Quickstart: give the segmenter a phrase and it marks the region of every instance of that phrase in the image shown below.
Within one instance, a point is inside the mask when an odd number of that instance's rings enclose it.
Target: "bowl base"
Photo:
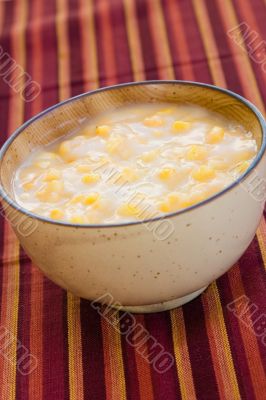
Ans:
[[[134,306],[122,306],[116,307],[120,309],[118,310],[125,311],[131,313],[152,313],[161,312],[173,309],[183,305],[188,302],[194,299],[202,293],[207,287],[206,285],[205,287],[204,287],[185,296],[175,299],[168,301],[155,304],[146,305]],[[115,306],[112,307],[116,308]]]

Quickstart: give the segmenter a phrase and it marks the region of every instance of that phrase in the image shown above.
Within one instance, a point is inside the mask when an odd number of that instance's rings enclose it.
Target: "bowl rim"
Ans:
[[[152,85],[168,84],[173,85],[177,84],[181,85],[196,86],[204,88],[208,88],[215,91],[221,92],[239,101],[250,109],[256,116],[260,124],[262,132],[262,143],[259,151],[247,170],[237,179],[220,191],[200,202],[188,207],[175,212],[163,214],[155,217],[136,221],[127,221],[118,223],[102,224],[79,224],[55,220],[33,213],[21,206],[8,195],[0,180],[0,197],[13,208],[31,218],[46,223],[73,228],[95,228],[99,229],[125,227],[127,226],[145,224],[162,220],[166,220],[189,212],[211,202],[225,194],[240,184],[252,172],[262,159],[266,149],[266,122],[262,114],[254,104],[242,96],[230,90],[214,85],[195,81],[181,80],[149,80],[145,81],[140,81],[117,84],[100,88],[74,96],[45,109],[28,120],[15,130],[5,142],[0,150],[0,172],[4,156],[12,143],[27,127],[50,112],[67,104],[76,101],[81,98],[94,95],[94,94],[106,91],[115,90],[125,87],[131,86]]]

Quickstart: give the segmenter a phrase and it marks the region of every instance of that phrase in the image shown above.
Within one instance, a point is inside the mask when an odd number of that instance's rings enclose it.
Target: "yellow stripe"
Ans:
[[[145,79],[145,71],[142,58],[141,41],[138,26],[135,7],[135,0],[123,0],[124,7],[125,13],[126,25],[130,54],[131,61],[134,78],[135,81],[140,81]]]
[[[266,268],[266,223],[264,218],[263,216],[259,227],[257,231],[257,237],[261,253],[264,265],[265,270]]]
[[[82,353],[81,331],[80,318],[80,299],[76,297],[70,293],[67,293],[67,309],[68,331],[69,372],[69,386],[70,400],[83,400],[84,396],[83,387],[83,376]]]
[[[236,400],[241,399],[240,395],[232,357],[223,315],[223,312],[216,283],[212,283],[206,294],[202,295],[202,301],[204,306],[206,319],[206,324],[211,350],[213,360],[215,360],[215,364],[219,366],[219,371],[214,368],[217,379],[218,387],[220,392],[221,398],[230,400],[232,399]],[[219,384],[220,377],[222,378],[223,390]]]
[[[265,114],[265,109],[264,105],[257,83],[254,71],[253,72],[252,64],[247,53],[242,51],[241,55],[236,55],[235,58],[241,74],[245,95],[250,97],[251,101],[253,101]],[[230,0],[218,0],[219,5],[221,14],[224,14],[223,19],[226,24],[226,30],[228,30],[239,25],[234,8]],[[257,231],[257,236],[260,249],[263,259],[265,268],[266,270],[266,253],[265,240],[263,240],[263,236],[265,239],[265,230],[261,228],[264,226],[261,224]],[[233,42],[229,40],[230,46],[236,46]],[[243,37],[240,31],[239,34]]]
[[[68,39],[67,32],[67,0],[56,0],[56,14],[55,18],[56,24],[56,30],[58,49],[58,75],[59,93],[59,97],[60,101],[70,97],[70,89],[69,85],[70,79],[69,53]]]
[[[203,43],[204,49],[207,56],[213,82],[215,82],[217,85],[225,87],[226,83],[222,67],[217,48],[215,41],[214,36],[206,7],[205,0],[193,0],[193,4],[198,24]]]
[[[83,49],[86,48],[86,54],[83,50],[83,57],[84,85],[85,91],[92,90],[98,88],[99,84],[98,67],[98,59],[96,41],[95,27],[93,7],[93,0],[80,0],[81,10],[82,13],[80,17],[81,24],[82,30],[81,29],[82,35]]]
[[[107,400],[126,400],[126,390],[124,368],[122,353],[121,340],[121,336],[119,332],[113,326],[119,326],[118,313],[114,313],[111,309],[106,315],[107,319],[102,318],[103,344],[104,349],[105,369],[105,383],[107,392],[106,397]]]
[[[228,37],[228,43],[231,48],[233,56],[235,59],[238,70],[238,74],[242,84],[245,92],[245,96],[250,99],[262,110],[264,110],[263,102],[259,91],[254,73],[251,64],[248,54],[243,50],[240,54],[237,47],[237,55],[236,52],[236,44]],[[225,29],[227,31],[239,25],[234,8],[230,0],[218,0],[217,3],[219,7],[224,23],[226,24]]]
[[[5,361],[3,375],[3,385],[0,389],[1,393],[0,399],[15,400],[16,396],[16,374],[17,332],[18,314],[19,292],[19,273],[20,269],[19,260],[19,244],[9,224],[5,222],[4,249],[3,259],[14,260],[12,264],[8,265],[2,270],[6,280],[6,288],[3,288],[2,297],[2,305],[7,308],[1,313],[6,312],[6,320],[1,319],[3,325],[12,335],[14,339],[10,348],[9,356],[12,357],[13,362]],[[21,67],[25,69],[26,60],[25,32],[28,10],[27,0],[20,0],[15,6],[14,28],[13,32],[18,32],[12,35],[12,54],[14,58]],[[8,131],[13,132],[16,127],[22,124],[24,112],[24,103],[19,93],[18,94],[12,93],[10,101]]]
[[[153,38],[154,46],[156,53],[156,60],[158,72],[160,79],[175,79],[175,74],[172,65],[173,65],[172,60],[171,53],[169,47],[168,39],[166,29],[165,22],[161,5],[160,0],[154,0],[148,3],[150,7],[149,14],[150,21],[152,26],[151,33]]]
[[[174,351],[179,381],[182,400],[191,400],[196,399],[194,384],[191,367],[188,349],[186,337],[186,332],[183,314],[182,308],[178,308],[170,312],[171,320],[173,341]]]

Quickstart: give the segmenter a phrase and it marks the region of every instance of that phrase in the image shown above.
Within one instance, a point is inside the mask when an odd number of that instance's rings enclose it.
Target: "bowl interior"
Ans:
[[[0,167],[0,182],[5,192],[14,200],[12,189],[12,179],[15,171],[18,167],[36,147],[48,144],[80,126],[82,119],[93,117],[106,110],[113,109],[125,104],[144,102],[190,103],[199,105],[222,115],[241,124],[248,130],[252,131],[260,149],[262,142],[262,128],[258,117],[254,111],[240,99],[213,87],[185,82],[147,82],[133,84],[121,85],[85,94],[55,106],[39,115],[20,128],[9,143],[2,156]]]

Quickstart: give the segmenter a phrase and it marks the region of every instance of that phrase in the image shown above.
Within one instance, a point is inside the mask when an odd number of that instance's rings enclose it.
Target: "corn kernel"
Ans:
[[[211,168],[207,166],[203,165],[199,167],[199,169],[192,172],[192,177],[196,180],[200,181],[204,181],[212,179],[215,177],[215,171]]]
[[[165,123],[164,122],[159,116],[155,115],[151,117],[149,117],[144,119],[143,124],[148,127],[156,127],[161,126]]]
[[[185,121],[180,121],[178,120],[173,123],[172,128],[174,132],[183,132],[189,129],[191,125],[190,123]]]
[[[141,215],[142,211],[140,208],[135,205],[128,203],[121,205],[118,209],[118,214],[122,216],[133,216],[137,217]]]
[[[138,174],[134,169],[127,167],[125,167],[122,172],[121,177],[127,182],[133,182],[139,179],[139,175]]]
[[[76,169],[78,172],[82,173],[86,173],[91,171],[91,167],[89,165],[85,164],[81,164],[77,166]]]
[[[188,160],[193,161],[195,160],[198,161],[204,160],[207,156],[208,154],[207,150],[204,146],[198,145],[192,145],[187,152],[186,157]]]
[[[63,141],[59,147],[58,152],[61,157],[64,161],[69,162],[75,161],[77,157],[71,152],[73,146],[71,142],[72,141]]]
[[[171,108],[165,108],[167,109],[163,109],[158,112],[158,114],[168,115],[173,113],[173,109]]]
[[[31,191],[29,190],[33,189],[34,185],[32,182],[27,182],[22,185],[24,186],[22,186],[25,191]]]
[[[180,194],[178,193],[173,192],[169,194],[168,199],[170,206],[174,207],[179,205],[180,201]]]
[[[166,213],[171,212],[171,208],[168,202],[162,202],[159,207],[160,211],[161,211]]]
[[[206,138],[206,142],[209,144],[214,144],[218,143],[222,141],[224,137],[224,129],[221,127],[215,126],[207,133]]]
[[[84,198],[83,203],[86,205],[90,205],[96,202],[99,198],[99,194],[95,192],[93,193],[91,193]]]
[[[50,169],[45,176],[43,180],[44,181],[46,182],[59,179],[61,176],[61,175],[60,171],[59,171],[55,169]]]
[[[63,191],[64,187],[64,186],[63,182],[56,180],[52,180],[47,183],[46,190],[51,192],[59,192]]]
[[[169,179],[174,175],[175,171],[173,168],[163,168],[159,173],[158,175],[161,180],[167,180]]]
[[[35,161],[34,166],[38,168],[45,169],[49,168],[49,167],[51,164],[51,162],[47,160],[41,160],[36,162]]]
[[[100,177],[98,174],[94,174],[93,173],[85,175],[82,177],[82,181],[84,184],[88,184],[97,183],[95,182],[99,181]]]
[[[58,209],[54,209],[52,210],[51,210],[50,214],[50,218],[57,220],[59,220],[63,218],[64,217],[64,213],[60,210]]]
[[[75,215],[70,218],[70,222],[74,224],[84,224],[86,222],[84,218],[82,216],[78,215]]]
[[[101,125],[96,127],[96,134],[101,136],[103,137],[107,137],[110,131],[110,127],[107,125]]]

